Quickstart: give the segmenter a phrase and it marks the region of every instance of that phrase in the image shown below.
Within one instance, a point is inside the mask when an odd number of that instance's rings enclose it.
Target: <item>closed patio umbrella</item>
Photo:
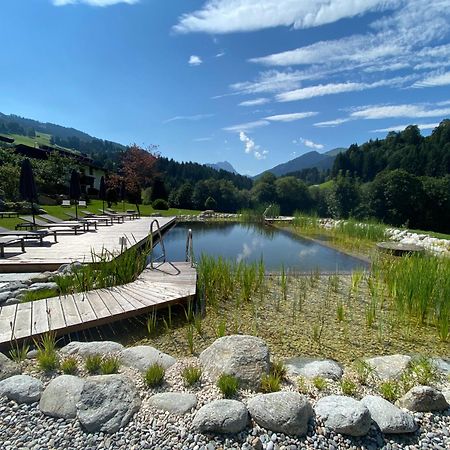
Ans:
[[[70,199],[75,200],[76,212],[76,219],[78,219],[78,203],[81,195],[80,176],[79,172],[78,171],[74,169],[71,174],[70,184],[69,191],[69,195]]]
[[[103,175],[100,180],[99,191],[99,199],[102,200],[103,204],[103,214],[105,210],[104,205],[106,197],[106,192],[105,179]]]
[[[120,199],[122,202],[123,211],[125,211],[124,203],[126,195],[126,193],[125,180],[123,179],[121,180],[120,189]]]
[[[31,203],[31,207],[33,219],[33,223],[35,226],[35,216],[34,201],[37,200],[37,191],[33,171],[29,158],[22,161],[21,168],[19,186],[20,194],[22,199]]]

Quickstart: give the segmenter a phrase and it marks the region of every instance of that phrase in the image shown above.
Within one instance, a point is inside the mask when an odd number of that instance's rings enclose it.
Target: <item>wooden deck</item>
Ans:
[[[189,263],[165,263],[155,270],[145,269],[137,280],[126,285],[65,296],[51,298],[13,305],[4,306],[0,308],[0,346],[10,345],[13,340],[19,341],[35,338],[43,333],[51,331],[61,335],[96,327],[116,321],[150,312],[155,309],[192,299],[196,294],[197,272]]]
[[[5,257],[0,259],[0,272],[39,272],[56,269],[63,264],[78,261],[88,263],[92,262],[92,254],[101,254],[103,249],[118,255],[121,250],[120,238],[125,237],[128,242],[128,248],[135,245],[142,245],[148,237],[151,223],[155,217],[142,217],[135,220],[127,220],[123,223],[110,226],[99,226],[97,230],[75,235],[58,233],[58,243],[53,242],[53,237],[46,237],[42,246],[37,243],[26,242],[25,253],[20,253],[20,248],[10,247],[5,247]],[[174,224],[176,217],[157,217],[162,230],[166,230]]]

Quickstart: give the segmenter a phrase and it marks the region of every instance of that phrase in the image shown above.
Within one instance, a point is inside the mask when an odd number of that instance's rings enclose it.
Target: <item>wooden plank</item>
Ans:
[[[146,307],[147,305],[144,303],[126,293],[122,287],[117,287],[109,289],[109,290],[116,299],[119,295],[132,305],[135,310],[138,310]]]
[[[92,291],[86,293],[89,299],[91,305],[96,315],[99,319],[102,318],[109,317],[111,314],[109,310],[106,306],[102,299],[98,294],[97,291]]]
[[[26,303],[22,303],[17,305],[17,310],[15,319],[13,335],[15,339],[20,339],[28,337],[32,334],[32,305],[30,301]]]
[[[13,304],[15,305],[10,305],[4,306],[0,308],[0,342],[9,342],[12,338],[12,328],[14,325],[16,312],[17,308],[17,304]]]
[[[98,294],[102,299],[104,303],[109,310],[112,316],[116,315],[120,315],[124,313],[124,311],[120,305],[117,301],[108,290],[104,289],[96,291]]]
[[[49,331],[49,318],[47,312],[47,303],[46,299],[42,299],[44,300],[39,300],[31,302],[32,306],[32,334],[40,334]]]
[[[142,289],[133,285],[131,285],[126,288],[129,292],[134,294],[141,298],[148,303],[148,302],[153,303],[160,303],[168,300],[169,298],[168,296],[156,291],[152,291],[149,289]]]
[[[75,303],[75,299],[74,295],[67,295],[61,297],[61,303],[63,311],[66,324],[67,327],[78,325],[82,323],[82,321]]]
[[[59,297],[55,297],[47,299],[47,312],[49,324],[49,330],[54,331],[66,328],[66,323],[62,307],[62,299]]]
[[[145,294],[141,292],[137,291],[129,286],[127,286],[124,290],[125,294],[130,296],[145,304],[147,307],[150,306],[154,306],[158,304],[162,301],[161,298],[156,297],[152,296],[147,293]]]
[[[123,296],[117,295],[113,290],[109,289],[108,288],[108,293],[113,296],[120,305],[124,311],[125,312],[132,311],[136,309],[131,302],[127,301],[127,298]]]
[[[75,294],[74,299],[76,305],[82,321],[84,323],[97,320],[97,317],[88,299],[87,293],[78,293],[80,294]]]

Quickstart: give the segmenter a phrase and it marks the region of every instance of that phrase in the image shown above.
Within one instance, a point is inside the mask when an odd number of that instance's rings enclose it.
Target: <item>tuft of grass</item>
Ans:
[[[378,387],[378,390],[381,396],[387,400],[391,402],[395,402],[401,395],[401,388],[398,382],[394,380],[386,380],[388,381],[381,382]]]
[[[312,379],[312,381],[314,386],[317,390],[322,391],[326,389],[328,385],[326,379],[320,376],[317,376]]]
[[[95,355],[90,355],[86,357],[85,364],[85,368],[89,374],[95,374],[99,373],[101,369],[102,359],[100,355],[94,354]]]
[[[32,291],[26,291],[23,296],[21,300],[21,303],[31,302],[34,301],[47,298],[55,297],[59,295],[59,291],[56,289],[42,289],[44,290]]]
[[[113,374],[118,373],[120,366],[120,361],[118,357],[114,356],[104,357],[100,364],[100,372],[105,375],[108,374]]]
[[[215,333],[217,338],[218,338],[222,337],[226,335],[226,322],[223,320],[218,323]]]
[[[196,314],[194,317],[194,326],[199,336],[201,336],[203,335],[202,324],[202,318],[200,314]]]
[[[157,363],[154,363],[147,369],[144,375],[144,381],[148,387],[154,387],[159,386],[162,384],[165,374],[165,370],[163,366]]]
[[[235,376],[228,374],[223,373],[219,378],[217,382],[217,386],[225,398],[230,398],[236,395],[239,386],[239,380]]]
[[[425,385],[430,386],[437,382],[440,378],[438,369],[431,359],[422,356],[412,360],[408,368],[408,370],[412,375],[415,379],[419,385]]]
[[[299,376],[297,379],[297,386],[299,393],[304,394],[308,394],[309,392],[308,384],[306,378],[302,376]]]
[[[68,356],[61,362],[60,367],[63,373],[67,375],[72,375],[76,374],[78,370],[76,358],[72,356]]]
[[[355,382],[349,378],[347,377],[343,377],[340,382],[340,386],[343,394],[346,395],[351,396],[355,396],[357,391],[357,386]]]
[[[9,355],[12,360],[17,363],[20,363],[24,361],[27,357],[27,355],[29,351],[29,345],[27,345],[24,341],[20,347],[19,346],[18,344],[15,340],[15,346],[9,351]]]
[[[192,324],[189,324],[186,329],[186,337],[188,345],[189,350],[191,354],[194,354],[195,347],[194,346],[194,326],[193,328]]]
[[[184,368],[182,372],[182,376],[187,386],[191,386],[198,382],[201,378],[202,372],[201,368],[196,366],[188,366]]]
[[[285,379],[286,377],[287,372],[286,368],[282,362],[280,361],[275,361],[271,363],[270,372],[273,375],[281,380]]]
[[[155,310],[153,310],[149,315],[147,319],[147,330],[150,337],[156,336],[155,335],[157,331],[157,315]]]
[[[344,305],[342,301],[339,301],[337,305],[336,312],[337,318],[339,322],[343,322],[345,318],[345,310]]]
[[[50,332],[45,334],[41,337],[40,341],[34,341],[37,349],[37,359],[39,368],[45,372],[49,372],[53,371],[57,369],[59,365],[59,360],[58,355],[56,351],[56,333]]]
[[[270,374],[263,374],[261,380],[261,391],[265,393],[268,393],[280,391],[281,387],[281,384],[280,377],[272,373],[268,373]]]
[[[374,370],[374,369],[370,364],[365,361],[361,359],[357,359],[353,364],[353,368],[356,374],[358,383],[362,385],[367,385],[369,378],[373,376]]]

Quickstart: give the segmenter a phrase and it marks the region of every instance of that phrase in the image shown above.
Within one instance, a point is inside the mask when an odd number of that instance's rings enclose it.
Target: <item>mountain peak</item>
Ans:
[[[212,168],[216,170],[223,170],[236,174],[238,173],[231,164],[227,161],[222,161],[224,162],[210,163],[204,164],[207,166]]]

